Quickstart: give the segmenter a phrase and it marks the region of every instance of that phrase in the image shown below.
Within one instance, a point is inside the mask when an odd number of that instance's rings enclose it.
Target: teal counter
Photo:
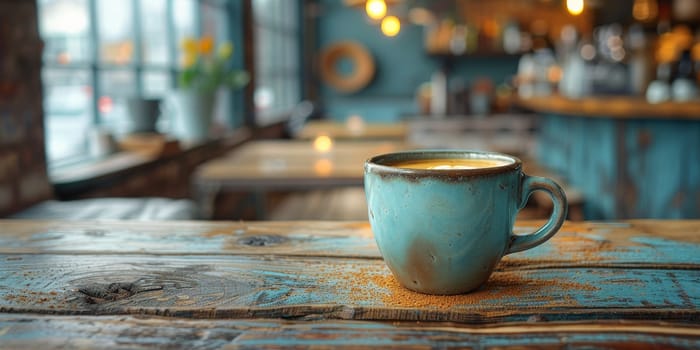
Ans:
[[[554,98],[519,101],[519,105],[537,111],[541,116],[537,158],[540,163],[563,177],[572,185],[581,190],[585,198],[584,212],[587,219],[660,218],[700,218],[700,103],[649,105],[642,101],[623,98],[576,101]],[[624,104],[628,106],[626,114]]]

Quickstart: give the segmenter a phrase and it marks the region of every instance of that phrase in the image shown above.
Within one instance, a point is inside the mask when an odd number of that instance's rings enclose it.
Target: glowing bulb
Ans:
[[[584,1],[582,0],[567,0],[566,3],[567,9],[570,14],[574,15],[578,15],[582,13],[584,8]]]
[[[373,20],[377,20],[382,19],[386,15],[387,9],[386,4],[384,0],[368,0],[365,7],[367,15]]]
[[[326,153],[329,152],[332,147],[332,141],[330,137],[323,135],[316,137],[313,143],[313,146],[315,150],[322,153]]]
[[[656,0],[635,0],[633,6],[633,16],[636,20],[643,21],[647,21],[655,19],[658,13],[658,4]]]
[[[381,25],[381,29],[384,35],[391,37],[395,36],[399,33],[401,25],[399,19],[394,16],[387,16],[382,20]]]

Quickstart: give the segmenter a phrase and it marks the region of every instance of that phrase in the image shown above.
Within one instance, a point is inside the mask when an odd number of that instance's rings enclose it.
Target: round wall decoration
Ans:
[[[372,79],[375,71],[375,66],[373,58],[367,49],[362,45],[356,42],[346,41],[335,43],[323,50],[321,54],[320,70],[321,76],[324,82],[340,92],[347,93],[352,93],[358,91],[367,86]],[[353,69],[349,74],[343,74],[338,70],[341,60],[348,60],[352,63]]]

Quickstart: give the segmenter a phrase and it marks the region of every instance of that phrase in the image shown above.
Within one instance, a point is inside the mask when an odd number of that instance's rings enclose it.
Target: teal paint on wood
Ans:
[[[335,259],[292,257],[241,256],[17,255],[0,255],[0,282],[0,312],[26,312],[60,314],[133,315],[163,315],[195,318],[268,317],[312,317],[318,315],[333,319],[377,320],[396,316],[383,314],[381,309],[394,308],[406,310],[401,319],[414,321],[495,322],[525,321],[534,315],[550,320],[571,321],[587,319],[641,319],[688,321],[700,319],[700,272],[696,269],[651,269],[640,266],[623,269],[605,266],[571,267],[504,266],[496,271],[483,287],[471,294],[415,306],[400,303],[401,298],[419,298],[418,294],[403,296],[407,291],[379,282],[392,278],[383,261],[376,259]],[[107,293],[116,284],[124,287]]]
[[[625,144],[628,161],[626,169],[626,173],[634,185],[630,189],[630,199],[624,203],[631,207],[631,215],[650,217],[677,218],[700,216],[700,149],[700,121],[668,122],[653,120],[645,120],[625,123]]]
[[[160,318],[146,319],[140,317],[84,316],[73,318],[25,314],[12,315],[0,315],[0,342],[7,348],[29,349],[41,343],[41,349],[96,348],[104,349],[147,348],[191,349],[196,348],[305,348],[309,347],[390,348],[489,348],[514,347],[553,348],[570,347],[593,348],[648,348],[647,344],[655,348],[691,349],[700,347],[700,337],[688,325],[626,324],[597,322],[600,333],[587,332],[581,327],[553,324],[542,325],[535,322],[521,326],[520,330],[531,330],[525,334],[509,326],[473,329],[447,324],[421,325],[414,323],[347,322],[339,321],[316,322],[272,320],[189,320]],[[643,327],[655,329],[654,335],[642,331]]]
[[[585,199],[584,211],[587,219],[664,218],[700,218],[700,121],[663,119],[652,120],[618,119],[599,117],[579,117],[551,114],[544,114],[541,119],[541,133],[538,158],[540,163],[563,176],[569,183],[582,191]]]
[[[0,234],[0,253],[9,254],[127,254],[172,255],[176,254],[215,255],[298,255],[322,257],[348,257],[374,259],[381,258],[367,222],[342,222],[327,224],[309,222],[267,223],[211,222],[111,222],[107,224],[81,224],[73,222],[57,223],[44,223],[40,221],[7,220],[1,223],[1,232],[25,232],[21,235]],[[667,224],[663,221],[651,225],[645,221],[617,223],[568,223],[548,242],[532,249],[505,257],[500,266],[520,266],[532,268],[549,264],[585,267],[592,262],[599,264],[616,264],[624,266],[663,264],[675,267],[700,265],[700,243],[660,237],[653,232],[660,228],[666,231],[678,230],[679,223]],[[528,222],[516,222],[515,234],[533,233],[538,227]],[[690,228],[690,222],[683,225],[683,229],[700,234],[700,227]],[[287,234],[279,234],[283,228]]]
[[[484,287],[468,295],[427,298],[394,285],[387,267],[378,255],[367,222],[79,222],[0,220],[0,348],[42,349],[63,348],[239,348],[325,347],[437,348],[563,347],[588,348],[698,348],[700,340],[700,254],[700,221],[637,220],[621,222],[565,223],[563,230],[543,246],[505,258]],[[515,227],[516,233],[529,232],[542,222],[526,221]]]

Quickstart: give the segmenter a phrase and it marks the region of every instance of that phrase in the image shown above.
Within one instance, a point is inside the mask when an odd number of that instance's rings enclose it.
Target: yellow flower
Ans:
[[[204,55],[208,55],[212,53],[214,49],[214,41],[212,37],[210,36],[205,36],[200,39],[199,44],[199,52]]]
[[[190,37],[185,37],[187,38],[184,38],[181,44],[183,51],[187,54],[192,55],[196,55],[198,50],[198,44],[196,40]]]
[[[193,66],[196,63],[197,57],[196,53],[185,52],[185,53],[182,59],[182,64],[183,68],[189,68]]]
[[[218,55],[220,59],[228,59],[232,54],[234,49],[232,43],[231,43],[227,41],[221,44],[218,49]]]

